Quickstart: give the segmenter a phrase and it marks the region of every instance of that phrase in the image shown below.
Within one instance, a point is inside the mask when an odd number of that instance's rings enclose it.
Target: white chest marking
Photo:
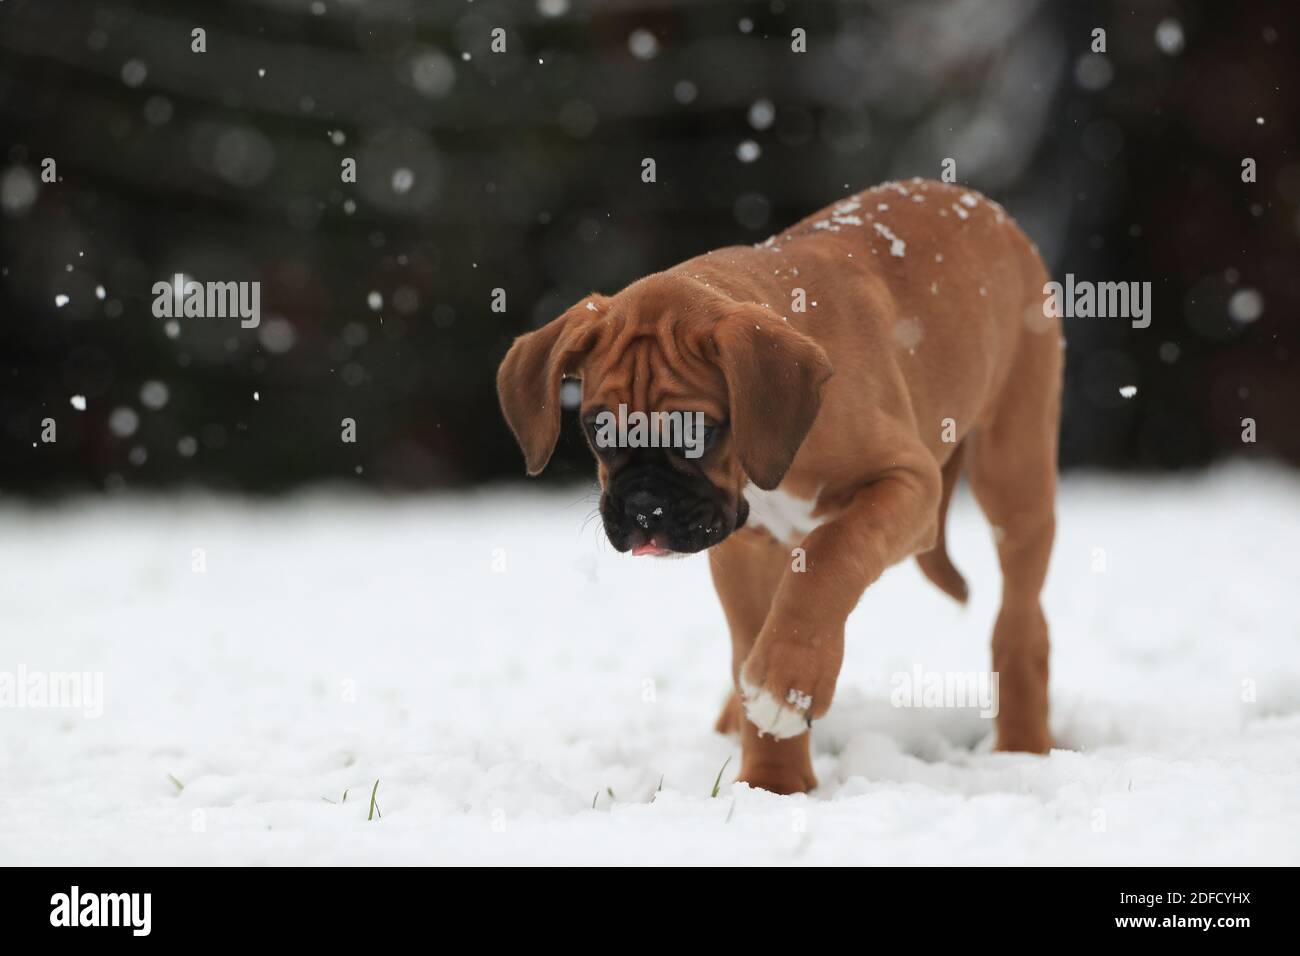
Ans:
[[[785,544],[797,544],[826,520],[824,516],[812,516],[818,502],[814,499],[802,499],[779,489],[768,491],[760,489],[751,483],[746,488],[744,493],[750,507],[747,525],[766,529],[779,542]]]

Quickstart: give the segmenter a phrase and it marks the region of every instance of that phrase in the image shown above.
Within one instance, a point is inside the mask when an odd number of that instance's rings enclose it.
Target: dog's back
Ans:
[[[825,348],[837,367],[809,448],[831,448],[840,460],[873,441],[872,418],[864,409],[914,420],[917,433],[942,466],[971,429],[989,420],[1006,388],[1055,404],[1060,391],[1060,320],[1044,315],[1044,285],[1049,278],[1035,247],[999,204],[963,187],[920,179],[873,187],[834,204],[751,247],[731,247],[707,253],[668,270],[701,279],[737,298],[766,306]],[[1034,354],[1010,383],[1011,373],[1022,351]]]

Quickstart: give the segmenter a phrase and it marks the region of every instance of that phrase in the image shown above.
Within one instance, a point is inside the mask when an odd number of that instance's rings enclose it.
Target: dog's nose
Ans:
[[[651,492],[643,490],[639,490],[629,493],[624,499],[624,514],[638,526],[644,529],[651,529],[657,526],[663,521],[666,511],[666,507],[663,500]]]

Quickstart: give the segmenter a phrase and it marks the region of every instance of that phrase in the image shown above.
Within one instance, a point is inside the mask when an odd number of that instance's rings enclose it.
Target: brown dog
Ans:
[[[815,787],[806,729],[829,708],[842,659],[845,621],[865,590],[887,567],[913,554],[934,584],[961,602],[967,585],[946,555],[945,512],[964,460],[977,500],[993,526],[1003,575],[1002,605],[993,634],[993,669],[1000,674],[997,748],[1042,753],[1048,749],[1048,630],[1039,602],[1052,544],[1062,349],[1059,320],[1044,315],[1045,268],[1032,244],[996,203],[959,187],[916,179],[873,188],[834,205],[759,245],[718,249],[636,282],[611,297],[594,294],[512,346],[498,373],[500,403],[533,475],[547,464],[559,436],[561,379],[582,380],[582,420],[597,457],[605,528],[616,549],[645,555],[709,550],[710,566],[732,635],[734,689],[717,727],[742,734],[742,781],[781,794]],[[598,414],[620,407],[647,412],[702,413],[706,427],[694,458],[678,447],[619,447],[595,440]]]

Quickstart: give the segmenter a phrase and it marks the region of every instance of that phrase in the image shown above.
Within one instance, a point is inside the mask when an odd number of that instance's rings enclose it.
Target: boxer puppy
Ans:
[[[807,730],[830,706],[842,659],[845,621],[868,586],[889,566],[915,554],[926,577],[959,602],[967,598],[966,584],[946,554],[943,519],[964,462],[976,499],[993,527],[1003,576],[1002,604],[993,633],[993,668],[1000,677],[997,749],[1045,753],[1051,745],[1048,723],[1048,629],[1039,601],[1052,545],[1062,347],[1059,321],[1044,308],[1045,269],[1034,246],[996,203],[962,187],[920,180],[869,188],[756,245],[718,249],[633,283],[614,296],[588,295],[551,323],[514,341],[497,374],[501,407],[534,476],[548,464],[561,426],[559,387],[566,376],[582,380],[581,418],[597,460],[604,527],[615,549],[645,556],[708,551],[710,570],[731,632],[734,688],[717,728],[742,734],[741,781],[780,794],[815,788]],[[598,419],[617,408],[695,414],[705,425],[700,455],[689,458],[680,447],[626,447],[599,440]]]

